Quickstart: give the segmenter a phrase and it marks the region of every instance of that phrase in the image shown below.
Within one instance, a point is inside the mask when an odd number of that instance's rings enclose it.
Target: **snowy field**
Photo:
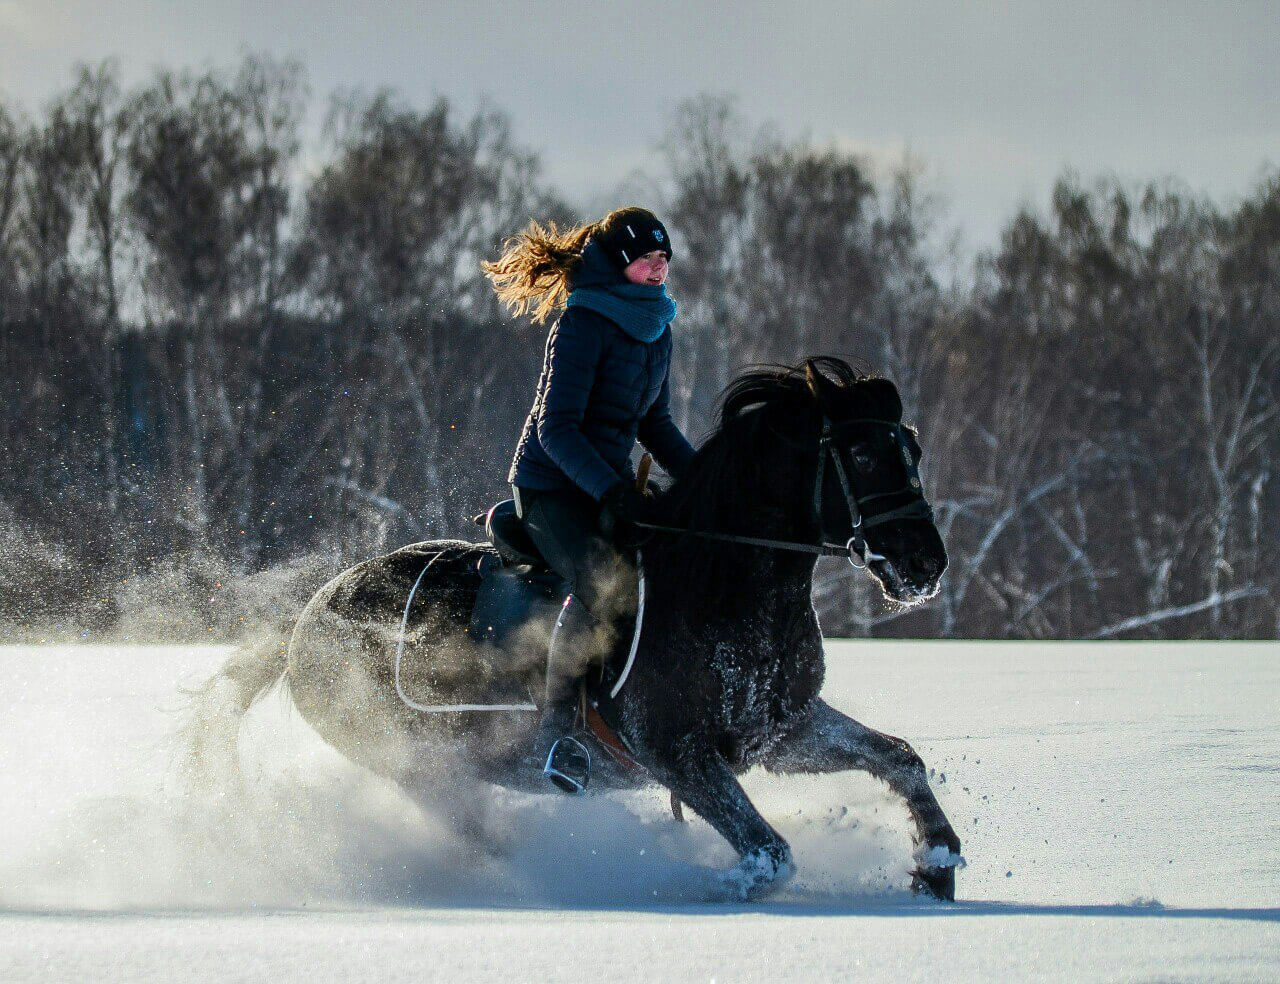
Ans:
[[[799,874],[782,893],[756,905],[699,904],[681,890],[704,865],[728,865],[729,851],[701,820],[677,826],[659,793],[569,800],[504,794],[488,797],[485,852],[326,748],[275,692],[246,717],[240,748],[249,788],[190,792],[178,777],[180,686],[196,684],[220,663],[224,649],[181,647],[0,647],[0,981],[504,981],[961,981],[965,980],[1280,981],[1280,644],[830,643],[827,699],[867,724],[908,738],[933,770],[938,797],[963,839],[968,866],[958,874],[956,905],[916,902],[906,890],[910,848],[905,811],[874,780],[855,774],[805,779],[747,776],[751,796],[794,847]]]

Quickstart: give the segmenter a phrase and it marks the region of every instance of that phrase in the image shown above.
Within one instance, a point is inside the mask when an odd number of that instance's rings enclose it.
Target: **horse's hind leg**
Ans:
[[[868,771],[904,798],[916,827],[917,867],[913,877],[913,887],[943,899],[954,900],[954,870],[960,859],[960,841],[929,787],[925,764],[907,742],[866,727],[819,700],[809,718],[780,742],[764,762],[765,769],[778,773],[823,773],[856,769]]]
[[[738,865],[722,876],[722,887],[740,900],[761,896],[794,873],[790,849],[785,840],[770,827],[747,797],[737,779],[722,758],[712,750],[659,771],[659,777],[679,799],[695,811],[729,842],[741,857]]]
[[[443,825],[457,837],[467,852],[476,857],[501,857],[507,854],[506,839],[502,832],[491,827],[489,821],[492,804],[492,788],[473,773],[452,771],[447,777],[430,770],[411,770],[399,775],[397,782],[429,822]]]

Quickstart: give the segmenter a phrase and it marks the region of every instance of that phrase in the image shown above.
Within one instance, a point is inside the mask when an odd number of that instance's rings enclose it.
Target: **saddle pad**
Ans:
[[[472,612],[468,632],[474,640],[502,648],[512,643],[518,629],[532,620],[546,621],[548,636],[558,614],[561,601],[568,592],[567,584],[553,572],[527,567],[503,567],[481,570],[482,579]]]

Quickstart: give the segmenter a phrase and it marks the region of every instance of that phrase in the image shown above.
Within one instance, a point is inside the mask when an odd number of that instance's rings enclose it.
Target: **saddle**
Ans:
[[[544,619],[553,624],[562,601],[569,592],[568,583],[547,564],[517,515],[513,499],[498,502],[485,513],[472,518],[477,525],[482,525],[498,556],[490,554],[481,559],[478,569],[481,582],[470,620],[469,633],[473,639],[501,647],[508,643],[518,628],[533,619]]]

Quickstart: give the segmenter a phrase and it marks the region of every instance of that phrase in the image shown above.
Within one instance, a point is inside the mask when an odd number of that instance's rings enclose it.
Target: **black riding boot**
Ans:
[[[577,597],[570,595],[557,620],[549,645],[545,698],[533,753],[545,776],[562,791],[574,795],[584,793],[589,781],[591,761],[588,749],[573,736],[577,715],[580,676],[588,662],[584,647],[589,646],[596,621]]]

